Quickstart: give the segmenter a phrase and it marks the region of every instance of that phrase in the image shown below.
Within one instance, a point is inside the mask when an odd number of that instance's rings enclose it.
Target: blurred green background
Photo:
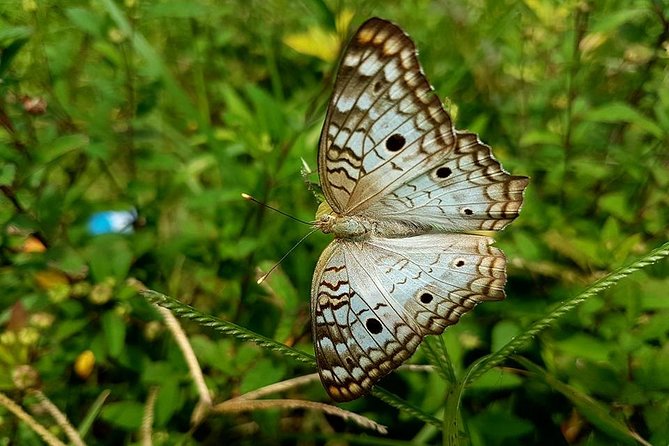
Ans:
[[[312,0],[282,1],[0,0],[0,391],[64,441],[63,428],[55,423],[34,390],[39,389],[66,415],[88,444],[139,443],[146,401],[154,396],[153,444],[375,444],[440,443],[438,429],[371,396],[342,406],[390,427],[384,437],[317,410],[256,410],[210,414],[194,429],[189,422],[199,397],[183,356],[154,306],[136,293],[136,280],[200,310],[311,354],[309,291],[313,266],[330,237],[316,233],[297,248],[261,287],[254,282],[310,229],[240,199],[243,191],[304,220],[312,220],[318,203],[304,180],[317,182],[317,174],[302,175],[303,161],[315,171],[318,138],[341,44],[362,21],[374,15],[394,20],[416,40],[424,70],[460,129],[476,131],[510,173],[532,177],[521,217],[496,238],[510,260],[506,301],[482,304],[442,336],[457,375],[478,358],[496,350],[563,300],[577,295],[598,279],[669,240],[669,3],[665,0],[505,0],[370,2]],[[664,260],[630,276],[554,323],[521,355],[541,367],[510,361],[480,378],[466,392],[460,411],[468,436],[475,445],[634,444],[630,431],[655,444],[669,444],[669,262]],[[293,360],[186,320],[182,322],[216,404],[259,387],[315,371]],[[437,373],[404,371],[384,379],[380,384],[426,413],[441,417],[447,385]],[[40,444],[39,436],[0,405],[0,444]],[[134,210],[138,215],[124,233],[92,234],[88,222],[97,212]],[[328,402],[318,381],[281,394],[286,398]],[[429,364],[423,348],[409,362]]]

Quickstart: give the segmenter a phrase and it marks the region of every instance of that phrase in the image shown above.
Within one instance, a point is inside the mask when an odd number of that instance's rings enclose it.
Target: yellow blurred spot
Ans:
[[[321,26],[312,26],[308,28],[306,32],[291,34],[286,36],[283,40],[284,44],[296,51],[302,54],[316,57],[326,62],[332,63],[336,61],[339,54],[340,46],[342,42],[342,37],[346,34],[349,25],[354,14],[349,10],[343,10],[337,17],[335,21],[336,32],[325,31]]]
[[[0,345],[9,346],[16,344],[17,340],[16,332],[12,331],[6,331],[0,334]]]
[[[336,30],[339,35],[345,35],[347,32],[352,19],[354,16],[354,12],[348,9],[343,9],[341,13],[336,17],[335,22]]]
[[[95,362],[95,357],[93,351],[87,350],[78,355],[75,361],[74,366],[74,370],[78,377],[82,379],[87,379],[91,374],[94,368]]]
[[[604,33],[598,32],[590,33],[583,37],[579,43],[579,49],[584,56],[594,51],[598,48],[605,43],[608,38]]]
[[[45,252],[46,248],[40,240],[35,237],[29,236],[24,242],[20,249],[23,253],[38,253]]]
[[[46,329],[52,326],[55,319],[55,315],[45,312],[38,312],[31,315],[29,321],[30,325],[35,327],[39,329]]]
[[[465,332],[460,335],[458,339],[463,347],[468,350],[474,349],[480,347],[482,344],[481,338],[474,334],[469,332]]]
[[[559,5],[539,0],[523,0],[526,5],[535,15],[539,19],[541,23],[549,26],[554,29],[563,29],[566,23],[565,19],[571,14],[571,10],[574,6],[572,2],[567,5],[559,4]]]
[[[31,346],[36,345],[40,337],[39,332],[35,328],[31,327],[23,327],[17,334],[17,336],[19,343],[25,346]]]
[[[114,286],[114,282],[112,278],[107,278],[102,282],[95,285],[91,290],[88,296],[89,301],[95,304],[101,305],[107,303],[113,296]]]
[[[67,285],[69,282],[67,277],[62,273],[56,270],[45,270],[35,273],[35,280],[38,286],[46,290],[51,289],[58,286]]]
[[[334,62],[337,58],[339,50],[339,41],[336,34],[327,32],[321,28],[312,26],[306,32],[287,35],[283,40],[284,44],[296,51],[302,54],[316,57],[327,62]]]
[[[628,46],[625,50],[624,56],[625,60],[633,64],[638,65],[644,65],[648,63],[652,58],[654,54],[654,50],[646,46],[638,44],[633,44]]]
[[[108,37],[110,41],[116,44],[120,43],[124,41],[126,37],[124,33],[120,29],[113,27],[115,28],[111,28],[108,32]]]
[[[24,12],[35,12],[37,9],[37,4],[35,0],[23,0],[22,4]]]

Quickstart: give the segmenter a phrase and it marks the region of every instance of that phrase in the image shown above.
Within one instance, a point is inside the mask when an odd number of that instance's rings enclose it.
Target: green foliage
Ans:
[[[0,392],[19,404],[63,440],[64,428],[36,404],[31,392],[39,388],[91,445],[140,442],[144,416],[151,413],[154,444],[200,444],[225,438],[238,443],[292,444],[297,437],[311,442],[465,444],[666,444],[669,440],[669,262],[669,82],[667,76],[669,5],[665,0],[548,1],[344,2],[85,1],[56,2],[30,0],[0,4]],[[410,362],[435,366],[434,371],[399,371],[382,381],[371,396],[343,406],[390,428],[387,437],[350,435],[363,429],[317,410],[214,410],[217,403],[246,404],[233,398],[266,385],[314,372],[308,298],[314,263],[329,237],[317,233],[307,239],[260,286],[255,283],[309,229],[240,199],[242,191],[304,220],[312,220],[318,203],[300,176],[304,162],[314,171],[317,143],[343,28],[352,16],[351,28],[374,14],[394,20],[410,33],[418,46],[425,71],[460,128],[477,131],[511,173],[532,177],[521,217],[496,238],[510,260],[506,302],[482,304],[440,338],[428,339]],[[135,209],[138,215],[131,228],[113,234],[91,235],[87,222],[96,212]],[[215,406],[208,406],[180,341],[152,302],[178,315]],[[40,437],[3,404],[0,408],[0,438],[6,443],[35,444]],[[319,402],[327,399],[317,380],[282,390],[286,398]],[[139,283],[162,292],[138,291]]]

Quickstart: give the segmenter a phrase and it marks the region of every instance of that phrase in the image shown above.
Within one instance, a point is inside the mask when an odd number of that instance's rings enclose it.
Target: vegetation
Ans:
[[[157,444],[437,444],[668,444],[669,438],[669,116],[669,5],[666,0],[509,0],[380,2],[326,1],[217,1],[11,0],[0,4],[0,444]],[[371,15],[398,22],[415,39],[425,71],[459,127],[477,132],[511,173],[532,177],[520,218],[496,238],[510,260],[506,301],[482,304],[439,338],[429,338],[409,363],[434,367],[408,367],[384,379],[371,397],[332,407],[316,378],[310,332],[309,291],[313,266],[330,237],[314,233],[292,252],[261,286],[255,282],[310,229],[239,198],[242,191],[304,220],[312,219],[318,204],[308,183],[315,181],[317,143],[339,50],[351,30]],[[118,224],[104,230],[91,217]]]

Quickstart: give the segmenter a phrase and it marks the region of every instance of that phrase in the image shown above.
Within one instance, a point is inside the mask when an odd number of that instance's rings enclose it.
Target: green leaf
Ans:
[[[522,134],[519,144],[522,147],[526,147],[536,145],[547,145],[560,146],[562,142],[560,135],[552,132],[540,130],[534,130]]]
[[[613,32],[617,31],[619,27],[629,22],[639,21],[651,12],[646,8],[627,8],[623,7],[622,9],[615,11],[610,11],[606,14],[601,15],[592,25],[591,30],[593,32]]]
[[[141,425],[144,412],[144,405],[135,401],[122,401],[107,404],[101,411],[101,418],[113,426],[128,431],[136,431]]]
[[[82,439],[85,439],[89,431],[95,420],[100,414],[105,403],[111,392],[109,389],[105,389],[100,393],[86,413],[86,414],[81,422],[78,426],[77,429]]]
[[[244,375],[240,387],[240,391],[243,393],[260,388],[261,387],[278,382],[285,374],[286,370],[284,366],[275,363],[268,359],[261,359],[249,370]]]
[[[660,126],[648,118],[643,115],[638,111],[626,104],[621,102],[613,102],[584,112],[583,119],[595,122],[610,123],[625,122],[635,125],[648,132],[657,138],[661,138],[664,132]]]
[[[63,320],[55,327],[55,331],[52,335],[52,339],[57,342],[62,342],[79,333],[90,323],[87,319],[83,318],[73,318],[71,319]]]
[[[640,284],[640,293],[639,293],[641,308],[646,311],[669,310],[669,297],[667,294],[667,289],[669,289],[669,279],[657,279],[646,277]]]
[[[171,417],[183,406],[183,398],[179,381],[175,380],[163,380],[159,388],[154,408],[155,423],[156,427],[162,427],[166,426]]]
[[[497,350],[504,346],[508,342],[512,340],[520,331],[520,327],[516,323],[509,321],[503,321],[496,324],[492,332],[492,341],[491,350]]]
[[[669,344],[665,343],[661,348],[647,348],[637,352],[634,356],[638,362],[637,369],[635,373],[639,378],[638,382],[647,389],[655,391],[662,390],[666,391],[669,390],[669,373],[666,372],[669,370]]]
[[[267,290],[270,294],[269,298],[274,305],[281,309],[282,316],[274,332],[274,338],[280,341],[286,341],[292,333],[296,320],[296,316],[300,308],[301,301],[296,290],[288,277],[281,268],[276,268],[272,272],[262,283],[263,288]],[[261,271],[268,271],[274,266],[275,262],[261,262]]]
[[[189,1],[171,1],[164,3],[148,3],[145,7],[147,18],[153,20],[160,18],[192,18],[207,17],[209,20],[214,19],[221,14],[220,12],[225,6],[220,4],[221,8],[209,8],[204,5]]]
[[[67,153],[81,149],[87,145],[90,139],[85,135],[81,134],[73,134],[59,137],[54,140],[44,143],[40,146],[39,151],[40,159],[42,163],[49,163]]]
[[[533,425],[528,421],[514,415],[506,410],[502,410],[498,408],[494,408],[493,410],[489,410],[474,417],[468,423],[473,428],[479,431],[481,436],[488,439],[487,444],[504,444],[511,443],[509,439],[517,439],[513,442],[520,445],[519,437],[525,436],[533,431]]]
[[[587,359],[594,361],[605,361],[609,359],[609,355],[614,346],[595,337],[582,333],[576,333],[563,340],[554,342],[554,345],[563,352],[570,355]]]
[[[13,163],[8,163],[0,167],[0,185],[4,185],[9,186],[14,182],[16,171],[16,167]]]
[[[25,40],[29,38],[33,33],[32,27],[26,26],[3,26],[0,30],[0,46],[6,46],[18,40]]]
[[[485,389],[495,391],[514,388],[522,386],[523,381],[518,375],[498,369],[492,369],[487,372],[478,379],[475,383],[471,385],[471,388],[480,390]]]
[[[100,14],[95,14],[91,11],[87,9],[76,7],[72,8],[67,8],[65,11],[65,15],[67,16],[71,23],[84,32],[98,37],[102,37],[103,25],[103,18]]]
[[[4,26],[0,28],[0,80],[9,68],[14,58],[18,55],[20,50],[28,41],[33,32],[31,27],[24,26]]]
[[[111,311],[107,311],[102,315],[101,320],[107,352],[112,358],[118,358],[123,351],[126,333],[126,326],[124,320],[113,310]]]
[[[93,277],[97,282],[101,282],[109,277],[115,278],[119,282],[124,280],[127,276],[132,262],[133,255],[128,244],[126,236],[118,234],[105,234],[95,237],[91,242],[87,250],[87,255]]]
[[[257,249],[258,244],[258,240],[254,238],[243,237],[239,238],[234,244],[229,240],[223,240],[219,246],[219,253],[222,258],[227,259],[241,259],[246,258],[249,254]]]
[[[635,217],[634,216],[635,207],[627,197],[625,192],[613,192],[599,197],[598,204],[603,211],[607,212],[625,222],[632,222]]]

